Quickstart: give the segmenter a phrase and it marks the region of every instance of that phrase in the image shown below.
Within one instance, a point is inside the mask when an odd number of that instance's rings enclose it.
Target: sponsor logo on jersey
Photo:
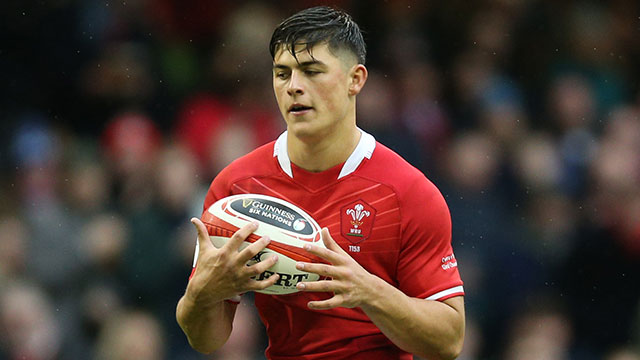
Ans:
[[[370,236],[376,212],[377,210],[363,200],[358,200],[341,208],[341,235],[354,244],[364,241]]]
[[[443,257],[441,261],[442,265],[441,266],[443,270],[449,270],[457,267],[457,261],[454,254],[450,254],[450,255]]]

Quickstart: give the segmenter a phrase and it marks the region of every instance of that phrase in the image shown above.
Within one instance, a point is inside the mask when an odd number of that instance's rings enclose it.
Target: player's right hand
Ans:
[[[222,248],[217,248],[212,244],[206,228],[200,219],[192,217],[191,221],[197,230],[197,239],[199,248],[195,272],[189,282],[186,294],[195,301],[210,304],[224,300],[237,298],[238,294],[250,291],[264,289],[274,284],[278,279],[278,275],[274,274],[263,280],[258,281],[253,279],[276,263],[278,259],[276,255],[247,267],[246,263],[267,246],[271,240],[267,237],[263,237],[239,251],[241,245],[258,227],[257,223],[250,223],[237,230]]]

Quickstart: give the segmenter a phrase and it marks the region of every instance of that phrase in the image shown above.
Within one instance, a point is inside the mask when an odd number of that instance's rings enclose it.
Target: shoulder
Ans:
[[[232,179],[236,179],[271,170],[274,159],[273,155],[275,140],[259,147],[247,154],[237,159],[232,162],[222,170],[219,173],[216,177],[224,177]]]
[[[450,223],[450,216],[448,206],[442,194],[435,184],[421,171],[409,163],[399,155],[384,145],[377,143],[371,158],[358,174],[390,188],[396,195],[405,225],[412,222],[426,224],[425,218],[433,219],[439,225],[446,225]]]
[[[237,183],[246,178],[274,174],[277,170],[275,163],[276,161],[273,156],[274,144],[275,140],[259,147],[247,154],[233,161],[219,172],[212,181],[204,201],[204,207],[205,209],[218,199],[231,195],[233,184]]]
[[[399,197],[413,197],[420,194],[425,194],[425,190],[428,195],[440,194],[436,187],[427,177],[424,173],[412,165],[399,155],[381,143],[377,142],[375,150],[370,159],[359,174],[364,177],[368,177],[392,188]]]

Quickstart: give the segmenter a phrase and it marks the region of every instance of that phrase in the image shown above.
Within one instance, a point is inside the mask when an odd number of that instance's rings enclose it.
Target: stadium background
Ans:
[[[174,319],[174,308],[189,275],[195,236],[188,218],[200,214],[204,192],[216,172],[231,160],[276,137],[283,128],[271,90],[268,42],[274,25],[289,14],[319,1],[123,0],[3,1],[0,5],[0,195],[0,359],[261,359],[266,340],[248,295],[241,307],[232,339],[223,350],[209,357],[190,350]],[[330,2],[350,12],[363,28],[368,45],[370,78],[358,101],[358,124],[425,172],[441,189],[452,209],[453,241],[467,293],[467,337],[462,359],[640,359],[640,16],[638,1],[489,0],[485,1],[341,1]]]

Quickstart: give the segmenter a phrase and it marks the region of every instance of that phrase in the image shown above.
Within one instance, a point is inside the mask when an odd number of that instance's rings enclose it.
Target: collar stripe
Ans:
[[[361,132],[361,137],[358,144],[343,166],[338,177],[340,179],[354,172],[365,158],[370,159],[376,146],[375,138],[361,129],[357,129]],[[293,178],[293,174],[291,166],[291,162],[287,150],[287,138],[288,132],[284,131],[278,138],[275,143],[273,156],[278,158],[278,162],[281,168],[289,177]]]

